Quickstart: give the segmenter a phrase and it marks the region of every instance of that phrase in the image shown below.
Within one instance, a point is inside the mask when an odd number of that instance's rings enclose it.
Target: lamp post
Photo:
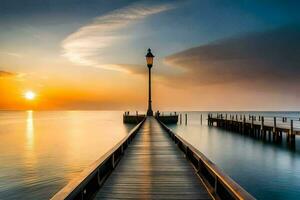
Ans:
[[[148,93],[149,91],[148,98],[148,105],[147,116],[153,116],[152,104],[151,95],[151,69],[153,65],[153,60],[154,56],[151,52],[151,50],[149,47],[148,52],[146,55],[146,59],[147,65],[149,72],[148,70],[149,80],[149,86]]]

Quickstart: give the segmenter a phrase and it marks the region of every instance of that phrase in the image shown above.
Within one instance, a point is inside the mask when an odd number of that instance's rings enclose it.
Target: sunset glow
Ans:
[[[281,1],[272,2],[272,8],[264,1],[240,1],[229,6],[216,0],[210,1],[191,0],[187,1],[118,1],[112,4],[99,1],[89,1],[80,4],[57,0],[46,3],[29,0],[25,11],[23,5],[8,1],[0,6],[0,23],[2,28],[0,32],[0,89],[1,93],[0,110],[24,110],[28,109],[47,110],[89,109],[120,110],[128,109],[139,110],[146,110],[147,94],[147,67],[144,55],[150,47],[156,56],[152,70],[153,74],[153,107],[158,110],[300,110],[299,82],[299,72],[300,32],[298,8],[298,1],[280,3]],[[33,91],[24,94],[29,89]]]

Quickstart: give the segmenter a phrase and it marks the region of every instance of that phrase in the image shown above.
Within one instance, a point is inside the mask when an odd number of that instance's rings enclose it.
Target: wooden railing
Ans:
[[[158,120],[161,125],[165,129],[172,139],[184,153],[186,157],[192,164],[211,194],[217,199],[231,200],[251,200],[256,199],[253,197],[239,185],[223,172],[212,162],[204,155],[202,153],[181,137],[170,129],[163,123]]]
[[[136,127],[131,130],[129,134],[111,149],[107,153],[102,156],[96,161],[82,172],[79,176],[74,179],[58,192],[50,199],[55,200],[64,200],[62,199],[71,200],[69,199],[76,200],[80,200],[91,199],[102,185],[113,170],[121,158],[124,152],[133,139],[140,128],[144,122],[146,118],[144,118]]]

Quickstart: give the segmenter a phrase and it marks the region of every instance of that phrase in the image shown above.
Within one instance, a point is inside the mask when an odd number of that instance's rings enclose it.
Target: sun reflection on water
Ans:
[[[27,141],[26,145],[26,149],[30,151],[33,150],[34,144],[34,130],[33,115],[33,111],[29,110],[31,111],[27,111],[26,129],[26,141]]]
[[[36,167],[37,161],[35,149],[35,142],[34,126],[33,111],[29,110],[31,111],[27,111],[26,126],[26,139],[24,157],[24,168],[27,175],[24,181],[27,183],[29,183],[33,182],[37,179],[36,174]]]

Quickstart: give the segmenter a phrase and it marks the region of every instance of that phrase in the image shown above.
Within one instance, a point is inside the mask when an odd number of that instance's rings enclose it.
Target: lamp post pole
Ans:
[[[149,94],[148,92],[148,105],[147,116],[153,116],[152,104],[151,93],[151,70],[153,63],[153,59],[154,55],[151,53],[151,49],[148,49],[148,52],[146,56],[148,71],[148,80],[149,78],[148,87],[149,87],[148,90]]]
[[[147,116],[153,116],[152,106],[151,91],[151,67],[148,66],[149,72],[149,86],[148,91],[149,89],[148,93],[149,91],[148,98],[148,105]]]

